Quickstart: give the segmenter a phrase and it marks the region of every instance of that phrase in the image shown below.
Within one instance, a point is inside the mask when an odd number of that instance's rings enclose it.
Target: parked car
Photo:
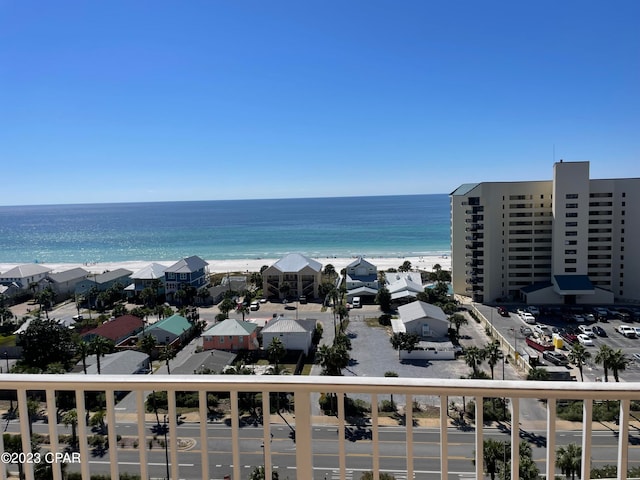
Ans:
[[[628,338],[636,338],[636,331],[634,327],[627,325],[621,324],[615,328],[616,331],[624,336]]]
[[[540,314],[540,310],[535,306],[528,306],[527,308],[528,312],[535,316],[539,316]]]
[[[583,323],[585,322],[585,318],[581,315],[580,314],[576,314],[571,317],[571,319],[574,321],[578,323]]]
[[[559,352],[553,351],[544,351],[543,354],[543,358],[553,364],[559,366],[565,366],[569,365],[568,358],[563,354]]]
[[[592,340],[588,335],[584,334],[580,334],[576,336],[579,343],[585,346],[593,346],[594,344]]]
[[[601,337],[606,337],[607,335],[606,331],[601,327],[596,325],[592,327],[593,330],[596,334],[597,335]]]
[[[609,311],[605,308],[601,307],[596,307],[595,306],[594,311],[597,315],[607,316],[609,315]]]
[[[577,341],[577,335],[567,332],[563,332],[562,334],[561,332],[561,337],[564,341],[570,345],[571,345]]]
[[[521,326],[520,329],[520,333],[526,337],[533,335],[533,332],[531,328],[527,326]]]
[[[637,339],[638,338],[640,338],[640,327],[633,327],[635,331]]]
[[[640,353],[633,353],[632,355],[635,360],[636,361],[640,362]]]
[[[259,301],[252,301],[250,305],[250,310],[255,311],[259,310],[260,306],[260,305]]]
[[[305,295],[301,295],[299,298],[299,303],[302,304],[307,304],[307,297]]]
[[[581,333],[587,335],[591,338],[595,338],[596,335],[591,326],[584,325],[580,325],[578,328]]]
[[[590,313],[588,313],[583,315],[584,318],[587,322],[592,323],[596,322],[596,319],[594,315]]]
[[[536,319],[535,318],[531,313],[527,312],[522,312],[524,313],[520,314],[520,317],[525,323],[530,324],[534,324],[536,323]]]
[[[499,306],[497,309],[498,314],[504,317],[509,317],[509,313],[508,310],[504,307],[503,306]]]

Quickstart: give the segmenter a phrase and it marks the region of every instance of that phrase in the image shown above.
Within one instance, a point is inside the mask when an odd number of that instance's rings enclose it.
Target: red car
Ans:
[[[509,315],[509,314],[508,310],[504,307],[501,306],[497,308],[498,313],[502,316],[504,317],[508,317]]]

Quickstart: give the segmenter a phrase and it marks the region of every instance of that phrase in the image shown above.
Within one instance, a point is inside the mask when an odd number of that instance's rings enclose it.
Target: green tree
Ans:
[[[399,359],[400,357],[400,353],[404,350],[410,353],[415,350],[420,340],[420,338],[417,334],[413,333],[400,332],[396,332],[391,336],[390,341],[394,349],[398,351]]]
[[[466,348],[464,353],[465,357],[465,361],[468,366],[472,368],[472,378],[478,378],[479,371],[478,368],[479,366],[485,358],[485,351],[476,346],[472,346],[467,348]]]
[[[167,373],[170,374],[170,360],[171,360],[176,357],[176,353],[174,349],[171,345],[167,344],[162,349],[160,355],[160,359],[164,361],[166,365],[167,369]]]
[[[491,374],[491,379],[494,379],[494,369],[499,361],[503,357],[503,353],[500,348],[500,344],[496,341],[494,341],[485,346],[484,351],[484,355],[488,364],[490,368]]]
[[[71,426],[72,432],[71,444],[74,448],[77,444],[77,433],[78,417],[76,409],[72,409],[64,413],[61,419],[62,423],[67,427]]]
[[[486,473],[490,475],[491,480],[495,480],[497,474],[501,468],[504,469],[504,460],[510,456],[510,445],[505,442],[503,442],[491,439],[488,439],[483,441],[483,468]]]
[[[559,447],[556,451],[556,464],[563,474],[568,480],[569,476],[573,480],[576,475],[580,476],[581,468],[581,463],[582,451],[581,446],[574,443],[571,443],[566,446]]]
[[[324,268],[324,272],[323,270],[324,275],[325,275],[331,278],[335,277],[337,272],[336,273],[335,267],[331,264],[327,264]]]
[[[89,344],[90,352],[96,355],[97,366],[98,374],[101,374],[101,363],[100,361],[101,357],[108,353],[111,353],[114,349],[114,345],[112,341],[102,336],[96,335],[90,340]]]
[[[156,348],[157,343],[155,337],[151,335],[145,335],[139,340],[138,345],[139,350],[145,353],[151,357]]]
[[[258,466],[254,468],[249,477],[248,480],[266,480],[265,475],[265,467],[263,466]],[[273,470],[272,473],[271,480],[279,480],[279,476],[277,471]]]
[[[384,377],[391,378],[396,378],[399,376],[397,372],[391,371],[387,371],[384,373]],[[394,408],[394,406],[395,406],[393,398],[393,394],[390,395],[391,407]]]
[[[538,367],[534,367],[528,372],[527,380],[538,381],[545,381],[549,380],[550,376],[547,369]]]
[[[226,318],[228,318],[228,314],[231,310],[235,308],[236,305],[234,301],[230,298],[224,298],[220,303],[218,306],[220,313]]]
[[[398,271],[401,272],[407,272],[411,271],[412,267],[411,261],[405,260],[399,268],[398,266]]]
[[[23,349],[23,357],[19,364],[24,367],[42,371],[46,370],[48,365],[52,363],[59,363],[65,366],[66,369],[70,368],[75,352],[74,344],[71,330],[59,324],[56,321],[47,319],[34,319],[23,333],[19,334],[15,343]]]
[[[379,480],[396,480],[396,477],[390,474],[383,472],[379,472]],[[369,471],[367,472],[363,472],[363,473],[360,478],[360,480],[374,480],[374,476],[373,472]]]
[[[140,294],[140,298],[146,307],[153,308],[156,304],[157,297],[156,292],[152,287],[145,287]]]
[[[90,345],[84,340],[80,339],[76,345],[76,350],[78,354],[80,354],[82,362],[84,374],[87,374],[87,370],[86,359],[90,352]]]
[[[280,372],[279,364],[284,358],[286,354],[286,349],[278,337],[274,337],[267,348],[268,357],[270,361],[275,365],[273,370],[274,374],[279,374]]]
[[[581,381],[584,381],[583,372],[583,367],[586,362],[592,356],[581,343],[575,342],[568,356],[569,361],[576,365],[580,373]]]
[[[52,305],[55,295],[53,291],[50,287],[46,287],[46,288],[38,292],[35,296],[36,301],[39,305],[39,308],[45,312],[46,318],[48,318],[48,312]]]
[[[250,312],[250,310],[248,306],[243,302],[243,303],[238,304],[236,308],[236,312],[241,314],[242,316],[242,320],[244,323],[245,319],[245,315]]]
[[[604,372],[604,381],[608,383],[608,371],[611,364],[612,357],[614,352],[608,345],[602,344],[599,348],[594,360],[596,364],[603,366]]]
[[[467,325],[468,323],[468,319],[464,316],[458,313],[455,313],[449,317],[450,324],[455,328],[457,338],[460,338],[460,327],[463,325]]]
[[[316,357],[316,361],[322,368],[322,375],[333,376],[342,376],[342,370],[348,366],[350,359],[347,349],[340,345],[329,346],[327,345],[323,345],[317,350]]]
[[[376,296],[376,302],[380,307],[382,311],[387,312],[390,310],[391,304],[391,299],[392,301],[391,295],[388,289],[384,286],[380,287]]]
[[[625,355],[621,349],[617,349],[613,354],[610,361],[610,367],[612,371],[615,381],[619,383],[619,372],[624,371],[630,362],[629,358]]]

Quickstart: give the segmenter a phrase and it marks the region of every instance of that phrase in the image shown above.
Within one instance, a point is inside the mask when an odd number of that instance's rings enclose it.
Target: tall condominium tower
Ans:
[[[487,182],[461,185],[451,195],[453,288],[456,294],[469,296],[479,302],[491,302],[501,299],[522,300],[529,303],[558,303],[562,304],[605,303],[640,300],[640,179],[589,179],[589,162],[560,162],[554,164],[552,180],[520,182]]]

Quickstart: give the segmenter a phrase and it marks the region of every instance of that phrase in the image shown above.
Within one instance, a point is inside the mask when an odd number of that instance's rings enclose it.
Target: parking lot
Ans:
[[[596,335],[591,339],[593,344],[585,347],[592,354],[583,371],[585,381],[597,381],[603,378],[604,371],[601,365],[597,365],[594,360],[600,346],[604,344],[615,350],[621,349],[627,356],[630,362],[626,370],[620,373],[620,381],[640,381],[640,361],[634,354],[640,355],[640,338],[629,338],[617,332],[616,328],[624,324],[636,327],[640,327],[640,321],[634,320],[633,315],[623,320],[610,313],[607,317],[597,320],[591,306],[584,310],[580,307],[574,307],[562,309],[556,306],[548,308],[538,306],[540,312],[536,319],[535,325],[547,325],[551,331],[561,334],[568,333],[578,334],[580,325],[602,328],[604,336]],[[519,330],[524,326],[534,329],[532,324],[526,324],[516,312],[527,308],[527,305],[504,305],[509,316],[503,316],[498,313],[498,306],[492,306],[475,304],[476,307],[487,319],[505,338],[512,345],[517,345],[517,350],[522,354],[528,355],[542,359],[542,354],[525,344],[525,335]],[[562,352],[569,353],[571,346],[566,341]],[[583,322],[577,323],[575,315],[581,315]],[[615,310],[616,307],[604,306],[608,310]],[[543,360],[542,364],[553,365]],[[609,380],[613,382],[613,377],[609,374]],[[594,316],[585,318],[590,313]]]

